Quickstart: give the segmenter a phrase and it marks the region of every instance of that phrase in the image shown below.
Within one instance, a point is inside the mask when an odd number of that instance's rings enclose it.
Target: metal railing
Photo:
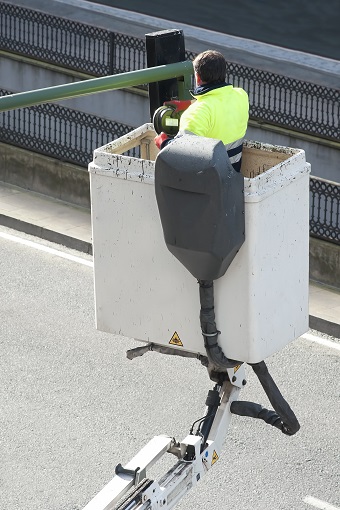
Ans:
[[[4,50],[96,76],[100,76],[119,73],[145,67],[145,58],[144,41],[130,36],[126,36],[88,25],[17,6],[4,2],[0,2],[0,47]]]
[[[340,135],[339,124],[340,106],[339,102],[340,96],[339,91],[325,87],[263,71],[256,70],[235,64],[228,64],[228,80],[236,86],[242,87],[248,92],[250,99],[250,117],[255,120],[291,129],[300,132],[328,139],[339,140]]]
[[[340,245],[340,184],[319,178],[311,177],[310,180],[310,235],[314,237],[335,243]]]
[[[0,48],[4,50],[90,74],[96,76],[104,76],[146,68],[146,58],[143,40],[138,38],[108,31],[58,17],[49,15],[29,9],[15,6],[5,2],[0,2]],[[242,87],[248,92],[250,99],[250,115],[252,119],[284,127],[301,132],[333,140],[340,140],[339,118],[340,114],[339,99],[339,90],[330,88],[229,62],[227,79],[236,85]],[[196,55],[187,51],[187,59]]]
[[[1,123],[0,128],[0,141],[81,166],[86,167],[92,159],[94,149],[104,145],[130,132],[133,127],[54,104],[44,104],[27,108],[11,110],[0,114]],[[133,148],[128,155],[138,157],[140,152]],[[0,96],[11,94],[10,92],[0,88]]]

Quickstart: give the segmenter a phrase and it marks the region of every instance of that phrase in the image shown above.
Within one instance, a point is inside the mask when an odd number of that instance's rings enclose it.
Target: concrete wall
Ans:
[[[335,288],[340,290],[340,250],[338,245],[310,237],[310,278],[315,281]]]
[[[89,176],[86,168],[80,167],[70,164],[48,157],[6,144],[0,143],[0,181],[55,198],[79,206],[90,208],[90,197]]]

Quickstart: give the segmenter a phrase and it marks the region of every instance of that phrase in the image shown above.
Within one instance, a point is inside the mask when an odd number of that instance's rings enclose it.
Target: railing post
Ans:
[[[111,32],[109,38],[109,74],[112,75],[114,74],[115,66],[114,67],[115,55],[115,33]]]

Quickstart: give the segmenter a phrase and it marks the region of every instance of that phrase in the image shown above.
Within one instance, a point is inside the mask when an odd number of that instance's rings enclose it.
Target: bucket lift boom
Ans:
[[[213,390],[209,391],[206,403],[207,408],[205,417],[197,421],[192,427],[189,434],[179,443],[173,438],[169,436],[156,436],[143,447],[133,459],[129,461],[124,468],[119,464],[116,468],[116,474],[112,480],[85,506],[83,510],[154,510],[158,509],[167,510],[174,508],[181,498],[185,496],[189,490],[197,484],[220,457],[223,444],[232,416],[230,408],[232,402],[237,400],[240,390],[245,383],[245,372],[243,364],[235,371],[229,368],[227,378],[221,385],[216,384]],[[168,452],[178,458],[173,467],[163,476],[158,481],[147,479],[147,470]],[[197,426],[196,432],[192,429]]]
[[[260,419],[280,430],[286,435],[291,436],[299,430],[300,426],[294,413],[280,392],[270,374],[264,361],[251,365],[274,409],[269,410],[256,403],[243,401],[238,401],[240,390],[246,384],[244,363],[220,373],[211,373],[210,377],[217,381],[213,390],[209,390],[206,402],[206,415],[192,424],[188,437],[187,435],[180,444],[170,436],[156,436],[124,467],[118,464],[115,471],[116,475],[86,506],[83,510],[169,510],[175,507],[182,497],[203,478],[206,473],[220,458],[223,444],[233,414]],[[168,472],[158,480],[149,480],[145,472],[167,452],[176,456],[178,460]]]

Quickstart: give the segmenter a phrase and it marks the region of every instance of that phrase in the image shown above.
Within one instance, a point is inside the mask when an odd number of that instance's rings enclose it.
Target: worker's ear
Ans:
[[[196,86],[200,86],[202,85],[202,81],[201,78],[197,72],[195,72],[195,76]]]

